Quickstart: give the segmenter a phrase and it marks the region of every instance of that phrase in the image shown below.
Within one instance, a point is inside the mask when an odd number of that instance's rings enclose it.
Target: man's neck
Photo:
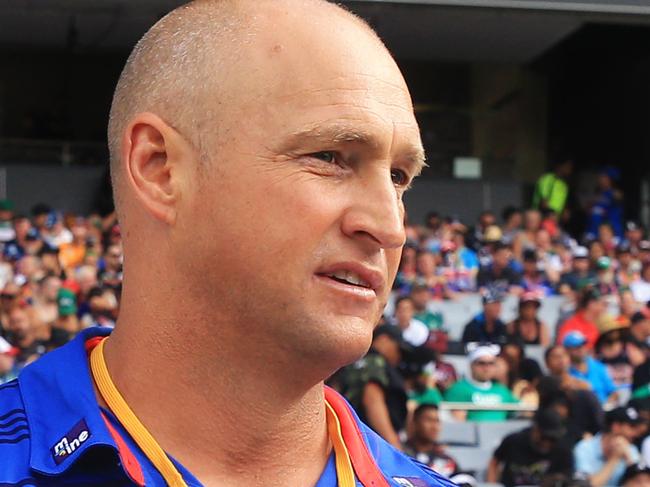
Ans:
[[[152,313],[147,324],[129,312],[133,307],[127,302],[122,310],[119,323],[106,345],[105,354],[111,378],[131,408],[164,450],[178,460],[205,485],[314,485],[322,473],[330,451],[330,445],[327,433],[322,382],[315,381],[310,385],[287,379],[296,373],[274,357],[260,358],[265,352],[264,345],[241,342],[233,348],[227,344],[233,337],[226,334],[217,338],[214,332],[205,331],[205,318],[202,323],[186,315],[177,317],[176,328],[164,322],[157,328],[165,333],[155,334],[154,317],[164,317],[162,313]],[[212,330],[224,330],[224,324],[211,322]]]

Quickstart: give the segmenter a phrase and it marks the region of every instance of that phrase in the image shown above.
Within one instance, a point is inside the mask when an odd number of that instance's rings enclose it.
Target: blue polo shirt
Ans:
[[[586,358],[587,367],[586,374],[571,366],[569,371],[570,375],[588,382],[591,384],[594,393],[603,404],[607,399],[617,388],[612,379],[605,365],[601,362],[589,356]]]
[[[24,369],[16,380],[0,386],[0,486],[32,487],[38,486],[85,485],[113,487],[138,485],[151,486],[165,486],[164,480],[113,415],[99,406],[95,397],[86,348],[86,341],[94,337],[109,335],[110,329],[92,328],[82,332],[69,344],[45,355]],[[361,422],[345,402],[353,420],[353,429],[357,431],[365,447],[390,486],[453,486],[454,484],[394,449]],[[332,453],[316,487],[332,487],[337,485],[334,457]],[[200,482],[180,464],[170,457],[189,486],[202,486]]]

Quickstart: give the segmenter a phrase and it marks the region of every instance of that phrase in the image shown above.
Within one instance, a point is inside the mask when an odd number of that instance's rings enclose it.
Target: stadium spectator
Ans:
[[[498,243],[493,246],[491,263],[487,265],[482,266],[477,277],[477,284],[479,288],[494,288],[504,293],[513,292],[520,292],[522,284],[521,274],[513,268],[510,264],[512,253],[510,247],[504,244]]]
[[[595,345],[595,357],[606,366],[609,375],[617,387],[626,389],[631,386],[633,373],[634,368],[644,362],[646,357],[645,352],[628,339],[629,335],[627,327],[622,327],[613,318],[609,317],[601,322],[601,333]]]
[[[443,321],[442,313],[430,311],[429,305],[432,299],[431,291],[428,285],[423,282],[416,282],[413,286],[411,292],[411,297],[415,310],[414,318],[426,325],[430,331],[442,329]]]
[[[408,296],[402,296],[396,300],[395,304],[394,325],[399,328],[405,341],[413,346],[418,347],[425,344],[429,337],[429,329],[424,323],[414,318],[415,312],[415,306],[412,298]]]
[[[623,238],[623,215],[621,202],[623,198],[622,192],[614,186],[620,178],[620,171],[614,167],[607,167],[602,169],[598,176],[596,197],[591,205],[587,234],[593,238],[598,237],[599,227],[604,223],[608,223],[612,228],[616,236]]]
[[[478,406],[487,406],[491,408],[504,404],[517,403],[518,401],[507,387],[494,381],[496,359],[500,350],[499,345],[479,345],[473,348],[469,354],[470,368],[470,376],[459,380],[447,390],[444,396],[446,401],[472,404]],[[469,411],[459,410],[451,412],[457,420],[479,421],[502,421],[508,417],[507,411],[496,409],[482,410],[478,409]]]
[[[623,326],[628,326],[631,324],[631,320],[635,313],[639,311],[640,306],[636,301],[631,291],[626,287],[621,287],[619,294],[619,315],[616,319],[617,323]]]
[[[643,312],[638,311],[633,314],[630,320],[628,331],[628,339],[631,344],[635,346],[647,356],[650,351],[650,315],[643,314]]]
[[[43,339],[49,339],[50,327],[54,326],[59,316],[57,297],[62,285],[61,279],[55,275],[46,275],[39,283],[37,292],[32,299],[32,305],[34,322],[37,336]]]
[[[502,211],[502,218],[504,222],[503,227],[503,233],[502,242],[508,245],[512,245],[521,230],[523,222],[523,214],[520,208],[509,206]]]
[[[587,340],[583,334],[577,331],[573,331],[565,335],[562,343],[570,358],[571,364],[569,372],[572,376],[583,380],[589,383],[594,393],[602,403],[615,403],[617,399],[617,388],[604,364],[591,356],[587,344]]]
[[[407,398],[404,381],[397,368],[402,361],[404,352],[410,350],[410,346],[405,342],[399,329],[392,325],[381,325],[375,329],[371,347],[367,355],[352,365],[345,368],[341,380],[342,393],[346,396],[362,420],[396,448],[402,448],[398,433],[404,428],[407,415]]]
[[[532,206],[540,210],[552,210],[558,217],[562,216],[565,209],[569,193],[568,180],[572,173],[573,169],[573,162],[570,158],[558,163],[554,166],[553,171],[543,174],[536,183],[533,197]]]
[[[441,424],[438,407],[432,404],[422,404],[415,409],[413,416],[413,422],[412,433],[403,446],[403,451],[410,456],[431,468],[435,471],[447,477],[454,475],[458,470],[458,463],[444,451],[444,446],[438,441],[441,428]]]
[[[644,263],[638,278],[631,282],[630,287],[636,301],[642,303],[646,303],[650,301],[650,262]]]
[[[524,227],[515,240],[513,244],[513,250],[515,258],[520,261],[523,259],[523,252],[527,249],[535,250],[535,244],[537,232],[541,228],[542,216],[538,210],[534,209],[530,209],[524,212]]]
[[[543,263],[538,262],[537,252],[529,249],[524,252],[522,278],[521,282],[524,292],[532,292],[543,296],[554,294],[554,288],[553,284],[549,279],[544,270],[540,269],[540,263],[543,267]]]
[[[551,409],[537,411],[534,417],[532,426],[507,436],[502,441],[500,445],[495,451],[488,465],[486,480],[492,483],[500,482],[506,487],[540,485],[544,477],[555,474],[564,475],[570,478],[573,473],[572,449],[565,441],[566,430],[561,417]]]
[[[418,272],[417,282],[424,283],[429,287],[432,297],[436,299],[445,299],[450,297],[444,276],[439,271],[437,267],[437,256],[428,250],[426,251],[422,251],[417,254],[416,261],[417,272]]]
[[[476,316],[465,326],[462,337],[462,343],[479,342],[504,343],[507,339],[507,327],[500,319],[502,296],[498,291],[488,289],[483,294],[482,298],[483,308],[483,312]]]
[[[580,441],[574,448],[575,471],[588,477],[592,487],[611,486],[617,485],[625,472],[626,468],[638,462],[640,457],[638,450],[633,444],[638,435],[638,425],[643,422],[636,410],[631,407],[619,407],[607,412],[604,431],[591,438]]]
[[[515,340],[519,340],[525,344],[548,346],[551,341],[550,333],[547,325],[540,320],[537,316],[537,312],[541,306],[541,302],[537,294],[533,292],[526,292],[521,297],[519,301],[519,314],[517,318],[507,325],[508,333],[509,337]]]
[[[33,324],[25,305],[14,307],[9,313],[7,336],[7,340],[12,344],[18,348],[19,352],[16,356],[17,366],[19,369],[43,355],[48,350],[48,343],[43,340],[37,339]]]
[[[571,291],[575,291],[584,289],[595,282],[595,274],[590,268],[589,252],[586,247],[578,246],[573,251],[572,270],[564,274],[560,278],[559,289],[562,294],[566,294]]]
[[[545,360],[549,375],[558,379],[562,388],[568,390],[591,390],[591,386],[588,381],[579,378],[574,376],[570,373],[571,364],[570,357],[565,348],[560,345],[555,345],[548,348],[545,352]]]
[[[581,333],[585,337],[589,349],[592,350],[599,335],[599,332],[597,324],[605,312],[605,304],[600,293],[593,289],[587,287],[580,296],[578,309],[574,316],[565,321],[560,328],[557,339],[557,343],[563,343],[565,336],[570,333],[576,331]]]
[[[583,389],[572,389],[561,383],[557,376],[548,376],[540,379],[537,386],[539,397],[539,409],[545,409],[550,408],[554,410],[564,418],[567,426],[567,438],[573,445],[587,436],[594,435],[602,429],[603,421],[603,410],[598,400],[592,391]]]

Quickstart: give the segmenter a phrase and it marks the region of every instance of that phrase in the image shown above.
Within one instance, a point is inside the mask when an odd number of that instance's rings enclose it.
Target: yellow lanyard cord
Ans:
[[[351,462],[350,456],[342,436],[340,422],[333,408],[326,401],[326,410],[328,433],[334,449],[335,455],[336,468],[338,483],[339,487],[356,487],[354,471]]]
[[[187,487],[186,483],[177,469],[143,424],[139,420],[128,405],[111,380],[103,355],[104,339],[95,346],[90,355],[90,364],[92,373],[99,392],[109,408],[161,475],[169,487]]]
[[[90,363],[91,371],[99,392],[111,411],[130,435],[145,455],[159,472],[170,487],[188,487],[182,476],[166,454],[146,428],[138,419],[117,389],[111,379],[105,362],[103,353],[104,339],[99,342],[91,352],[90,357]],[[338,487],[355,487],[355,477],[349,454],[342,435],[340,422],[333,408],[326,401],[326,413],[328,433],[334,449],[338,483]]]

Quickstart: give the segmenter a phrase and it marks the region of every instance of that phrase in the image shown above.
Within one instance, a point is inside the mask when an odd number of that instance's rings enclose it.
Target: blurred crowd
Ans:
[[[613,186],[618,173],[610,168],[602,170],[583,234],[576,236],[564,230],[568,189],[564,179],[571,164],[561,164],[538,181],[531,209],[505,208],[499,215],[485,210],[473,225],[431,212],[422,226],[408,224],[406,243],[391,300],[366,357],[339,372],[328,381],[348,398],[362,419],[395,446],[462,484],[476,485],[460,458],[455,458],[440,440],[441,425],[452,422],[505,422],[514,418],[529,420],[527,428],[505,436],[486,461],[480,480],[507,485],[650,485],[650,353],[650,240],[640,222],[622,220],[621,195]],[[471,295],[478,296],[482,306],[457,335],[448,332],[448,317],[437,303],[464,300]],[[557,321],[543,322],[539,309],[550,300],[557,304]],[[517,316],[507,322],[502,321],[504,300],[517,302]],[[467,363],[467,371],[456,370],[454,353]]]
[[[650,242],[644,228],[636,221],[624,221],[613,170],[603,171],[584,233],[577,237],[565,232],[568,164],[559,164],[554,171],[540,177],[530,209],[507,207],[499,215],[485,210],[474,224],[431,212],[423,225],[406,224],[407,239],[391,299],[375,332],[369,354],[338,372],[327,382],[346,396],[361,418],[393,445],[461,484],[476,485],[473,471],[463,468],[463,458],[453,458],[440,440],[441,426],[453,422],[506,422],[514,418],[527,419],[528,427],[505,436],[486,461],[482,480],[509,485],[650,485],[650,338]],[[16,213],[11,202],[0,200],[0,383],[14,379],[23,367],[74,337],[82,328],[114,325],[118,315],[122,280],[122,237],[115,216],[63,214],[45,204],[35,205],[29,214]],[[457,335],[449,334],[448,319],[436,304],[461,301],[470,295],[480,300],[481,309]],[[560,304],[557,322],[543,322],[539,310],[548,299]],[[509,299],[518,301],[516,318],[503,322],[503,301]],[[455,354],[467,362],[467,370],[458,371],[449,358]],[[543,353],[530,354],[535,347]]]
[[[50,350],[66,343],[82,329],[92,326],[114,326],[118,314],[122,277],[122,255],[121,234],[114,215],[107,216],[91,215],[87,217],[60,214],[45,204],[35,205],[29,215],[14,213],[12,201],[0,201],[0,246],[2,250],[0,264],[0,384],[13,379],[23,367]]]

